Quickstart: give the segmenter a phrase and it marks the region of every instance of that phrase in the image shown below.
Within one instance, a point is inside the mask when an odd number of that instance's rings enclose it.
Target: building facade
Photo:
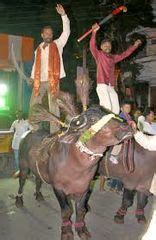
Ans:
[[[140,88],[138,88],[142,90],[138,92],[137,97],[137,101],[139,106],[141,106],[145,104],[152,107],[156,110],[156,28],[150,28],[146,27],[148,28],[143,28],[141,32],[142,33],[146,35],[147,43],[145,47],[142,52],[139,53],[137,57],[136,62],[141,64],[143,67],[137,79],[138,84],[140,84]]]

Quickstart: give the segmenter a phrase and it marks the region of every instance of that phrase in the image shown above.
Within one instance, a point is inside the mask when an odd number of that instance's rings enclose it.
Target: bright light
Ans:
[[[0,107],[1,109],[6,107],[6,103],[4,98],[0,97]]]
[[[4,96],[7,92],[8,90],[6,85],[4,84],[0,84],[0,96]]]

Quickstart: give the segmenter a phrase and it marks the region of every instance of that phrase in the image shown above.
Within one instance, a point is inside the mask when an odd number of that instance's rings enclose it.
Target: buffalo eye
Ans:
[[[77,122],[76,120],[76,122],[77,127],[80,123],[79,119]]]

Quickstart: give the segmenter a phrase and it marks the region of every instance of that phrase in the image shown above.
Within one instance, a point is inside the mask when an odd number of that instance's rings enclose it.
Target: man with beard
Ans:
[[[49,111],[56,115],[59,118],[60,114],[59,108],[57,104],[56,99],[59,93],[59,82],[61,78],[65,77],[65,73],[62,56],[63,49],[67,41],[70,34],[70,22],[68,18],[62,5],[57,3],[56,9],[59,15],[61,16],[63,24],[63,31],[59,38],[53,41],[53,30],[50,26],[46,26],[42,29],[41,34],[43,41],[38,47],[35,52],[35,58],[32,70],[30,82],[33,84],[33,90],[32,95],[30,101],[30,115],[29,117],[31,122],[31,111],[32,107],[36,104],[41,104],[43,100],[45,93],[49,94],[48,95],[48,99]],[[59,126],[53,122],[50,126],[50,132],[53,133],[59,130]]]
[[[96,34],[100,27],[97,23],[92,26],[92,36],[90,42],[90,49],[93,56],[96,62],[97,68],[97,86],[96,90],[99,98],[100,104],[100,105],[116,114],[119,114],[119,109],[120,111],[118,96],[114,88],[115,84],[115,64],[121,61],[129,56],[140,46],[142,42],[139,39],[135,41],[136,42],[125,51],[120,54],[111,54],[112,47],[112,43],[109,39],[105,39],[101,42],[100,49],[99,51],[96,45]]]

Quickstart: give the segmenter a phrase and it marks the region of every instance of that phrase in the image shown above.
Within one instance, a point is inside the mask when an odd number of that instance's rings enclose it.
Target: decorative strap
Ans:
[[[76,147],[81,151],[79,152],[83,152],[89,155],[93,158],[97,157],[101,157],[104,155],[100,153],[95,153],[88,149],[87,146],[84,145],[81,141],[77,141],[76,143]]]
[[[113,118],[115,118],[115,115],[111,113],[112,114],[109,114],[105,116],[104,116],[98,121],[93,125],[91,126],[91,130],[96,133],[105,125]]]
[[[85,226],[85,222],[83,221],[81,222],[75,222],[75,227],[76,229],[81,228]]]
[[[110,113],[112,114],[109,114],[103,117],[98,121],[94,124],[81,135],[79,139],[76,143],[76,147],[81,151],[79,152],[83,152],[91,156],[92,157],[92,161],[95,157],[101,157],[104,155],[100,153],[95,153],[90,150],[86,147],[85,143],[89,141],[97,132],[113,118],[116,118],[114,114]]]
[[[72,221],[71,220],[67,220],[62,222],[62,227],[72,226],[70,225],[72,225]]]
[[[134,145],[131,139],[127,140],[125,140],[123,144],[123,154],[122,159],[124,168],[126,172],[126,173],[130,173],[134,172],[135,167],[134,164]]]
[[[117,212],[115,213],[118,215],[122,216],[126,215],[127,209],[119,208]]]
[[[136,209],[136,210],[135,214],[141,216],[139,215],[144,215],[144,209]]]
[[[115,118],[115,115],[113,114],[109,114],[105,116],[104,116],[94,124],[81,135],[79,139],[82,143],[85,143],[91,139],[101,128],[105,125],[113,118]]]

